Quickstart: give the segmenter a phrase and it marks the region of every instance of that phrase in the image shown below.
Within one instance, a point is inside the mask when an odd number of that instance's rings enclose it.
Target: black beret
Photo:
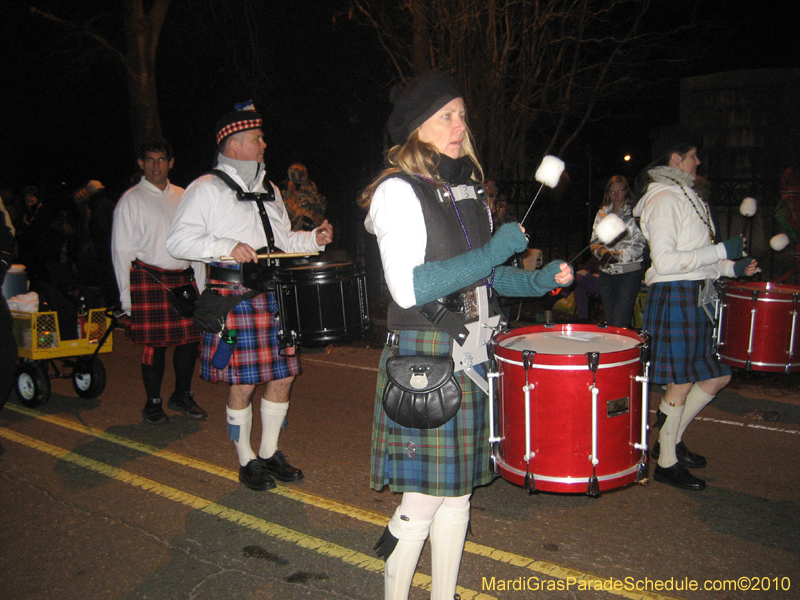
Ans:
[[[449,74],[437,71],[431,71],[411,81],[407,87],[395,86],[392,90],[390,99],[395,106],[388,120],[387,129],[394,145],[400,144],[406,141],[409,135],[440,109],[454,99],[463,96],[454,78]]]

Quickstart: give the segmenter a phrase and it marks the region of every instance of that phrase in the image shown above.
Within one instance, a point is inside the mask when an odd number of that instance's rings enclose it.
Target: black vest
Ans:
[[[455,201],[458,208],[458,215],[450,198],[444,198],[444,188],[430,184],[414,176],[399,173],[391,176],[399,178],[411,184],[420,202],[427,232],[427,240],[425,262],[443,261],[465,253],[470,250],[462,228],[462,223],[467,232],[473,249],[480,248],[490,240],[492,235],[490,217],[487,205],[482,198]],[[387,327],[391,330],[406,329],[431,330],[436,328],[414,307],[404,309],[391,300],[388,309]],[[479,285],[484,285],[483,281],[479,280],[459,291],[475,289]]]

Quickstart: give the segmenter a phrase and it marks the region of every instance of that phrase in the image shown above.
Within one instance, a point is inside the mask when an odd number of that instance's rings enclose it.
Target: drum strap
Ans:
[[[238,183],[222,170],[216,169],[211,169],[207,174],[213,175],[218,177],[231,189],[235,192],[239,201],[253,201],[256,203],[265,233],[267,241],[267,246],[270,251],[275,249],[274,236],[269,219],[263,203],[264,199],[271,202],[275,201],[274,191],[269,181],[264,187],[266,192],[245,192]]]
[[[462,347],[469,333],[463,321],[453,312],[449,311],[439,300],[435,300],[424,305],[418,307],[419,312],[438,330],[443,330],[448,334]]]

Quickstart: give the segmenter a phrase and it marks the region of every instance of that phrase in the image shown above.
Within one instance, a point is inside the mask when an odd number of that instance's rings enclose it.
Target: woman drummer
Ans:
[[[653,475],[656,480],[682,489],[701,490],[705,488],[705,481],[693,475],[688,469],[705,467],[706,459],[688,449],[681,438],[687,426],[730,380],[731,369],[718,361],[713,348],[713,325],[704,305],[709,298],[704,292],[721,276],[730,277],[750,276],[755,273],[757,261],[743,257],[743,237],[736,236],[722,243],[716,243],[716,232],[708,207],[693,190],[698,165],[697,144],[691,131],[680,127],[673,127],[662,132],[653,145],[653,166],[648,169],[644,194],[634,209],[634,216],[641,216],[641,229],[650,246],[652,265],[645,274],[648,291],[643,318],[643,329],[651,335],[650,381],[668,386],[658,411],[659,441],[653,446],[652,457],[659,459]]]
[[[456,416],[436,429],[404,428],[387,416],[382,404],[388,358],[393,355],[450,355],[454,331],[443,331],[445,319],[436,326],[419,309],[438,300],[460,324],[474,320],[471,299],[481,296],[475,291],[483,285],[491,295],[536,296],[569,283],[573,275],[567,263],[552,262],[540,271],[530,272],[499,265],[528,246],[520,224],[508,222],[492,234],[491,214],[481,184],[482,174],[465,121],[465,104],[454,78],[442,72],[430,72],[411,82],[404,90],[398,87],[391,92],[394,108],[387,125],[394,146],[388,152],[389,167],[363,193],[359,203],[369,211],[366,228],[377,236],[385,278],[392,298],[388,311],[388,327],[395,334],[381,356],[375,406],[370,478],[373,489],[389,488],[404,495],[375,549],[385,558],[385,599],[404,600],[407,596],[423,544],[430,534],[432,553],[432,600],[453,599],[469,516],[469,498],[474,487],[491,482],[488,410],[485,393],[461,371],[455,374],[462,391],[462,404]],[[475,365],[475,371],[483,372],[483,365]]]

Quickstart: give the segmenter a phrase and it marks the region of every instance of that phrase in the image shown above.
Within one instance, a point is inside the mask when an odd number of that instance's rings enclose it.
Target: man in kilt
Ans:
[[[184,191],[170,182],[167,176],[174,163],[173,151],[169,143],[161,138],[145,142],[140,148],[138,164],[144,175],[138,183],[123,194],[114,211],[112,234],[112,257],[123,311],[128,315],[127,330],[133,342],[143,344],[142,363],[142,376],[147,397],[143,412],[145,422],[156,423],[169,420],[162,406],[161,393],[167,347],[174,347],[173,360],[175,388],[167,404],[170,408],[194,419],[203,419],[208,415],[195,401],[191,390],[200,332],[191,319],[180,315],[170,302],[169,290],[185,285],[195,285],[193,269],[187,261],[173,258],[166,250],[166,237]]]
[[[210,263],[206,287],[223,296],[247,296],[227,315],[225,329],[236,329],[238,343],[226,367],[216,368],[212,360],[221,340],[219,335],[204,332],[201,356],[201,377],[212,382],[229,383],[226,413],[229,435],[238,453],[240,481],[253,490],[265,490],[275,487],[273,477],[283,481],[297,481],[303,477],[303,472],[292,466],[278,449],[279,434],[288,411],[292,383],[301,370],[299,358],[281,353],[278,339],[277,302],[275,292],[259,293],[252,298],[253,291],[242,285],[241,263],[258,262],[257,249],[267,247],[272,236],[275,247],[285,252],[319,252],[332,240],[332,228],[326,220],[311,232],[292,232],[289,218],[277,187],[265,178],[263,159],[265,147],[261,118],[252,105],[246,103],[220,119],[216,125],[217,157],[215,170],[224,174],[205,174],[188,186],[167,240],[168,250],[176,257]],[[250,438],[252,423],[252,397],[256,386],[265,383],[266,387],[260,405],[262,424],[261,443],[257,453],[252,449]],[[262,221],[255,195],[267,195],[268,188],[274,193],[274,200],[262,200],[268,223]],[[232,257],[232,261],[221,261],[221,257]]]
[[[648,167],[645,192],[633,211],[634,216],[641,217],[641,229],[650,246],[652,265],[645,274],[648,291],[643,318],[643,328],[651,337],[650,381],[667,386],[658,413],[659,440],[653,447],[651,455],[659,460],[654,472],[654,480],[682,489],[699,490],[705,489],[705,481],[693,475],[688,469],[705,467],[706,459],[688,449],[682,438],[687,426],[730,380],[731,368],[719,362],[713,347],[713,325],[703,306],[705,295],[700,293],[720,277],[752,276],[756,271],[756,261],[743,256],[743,237],[736,236],[722,243],[716,243],[716,232],[709,208],[693,190],[699,160],[694,132],[680,127],[672,127],[663,131],[653,143],[653,163]],[[713,304],[705,306],[713,314]]]

